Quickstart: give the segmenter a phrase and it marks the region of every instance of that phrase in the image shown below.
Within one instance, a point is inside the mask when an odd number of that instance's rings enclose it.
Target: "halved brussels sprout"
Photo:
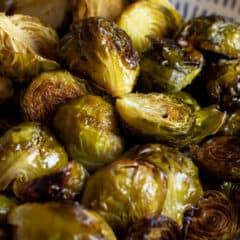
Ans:
[[[240,82],[240,58],[235,60],[220,60],[219,62],[211,64],[208,68],[204,75],[205,87],[205,91],[209,101],[213,103],[218,104],[224,107],[240,107],[240,86],[239,88]]]
[[[160,215],[157,215],[153,216],[148,216],[143,219],[132,226],[130,228],[128,231],[127,235],[124,240],[165,240],[163,239],[171,240],[180,240],[182,239],[180,229],[176,222],[174,221],[170,218]]]
[[[216,191],[206,191],[204,195],[199,201],[196,207],[186,213],[185,218],[185,222],[183,230],[184,234],[184,239],[199,240],[214,240],[218,239],[227,240],[233,239],[233,238],[236,233],[237,229],[237,218],[236,213],[234,208],[231,204],[226,196],[220,192]]]
[[[54,28],[59,28],[63,25],[66,20],[70,10],[70,5],[68,0],[40,0],[42,1],[36,0],[5,0],[5,10],[7,14],[20,14],[27,15],[39,18],[42,21],[50,25]]]
[[[167,192],[166,198],[163,205],[162,214],[173,219],[181,226],[184,212],[191,206],[195,206],[198,200],[202,195],[202,188],[200,182],[197,168],[189,157],[185,156],[184,154],[173,148],[158,144],[147,144],[145,145],[138,145],[129,150],[128,152],[123,155],[123,158],[129,158],[138,161],[144,160],[149,162],[157,166],[158,168],[166,173],[168,179]]]
[[[108,93],[114,97],[123,95],[132,91],[136,81],[139,71],[139,57],[137,51],[133,48],[131,40],[126,33],[117,26],[114,22],[98,17],[91,17],[82,20],[80,28],[74,29],[72,33],[67,34],[60,42],[60,56],[70,69],[80,76],[87,77],[105,89]]]
[[[5,190],[11,183],[13,186],[13,192],[17,192],[22,183],[32,179],[55,171],[67,163],[67,156],[64,149],[49,131],[38,123],[30,122],[24,122],[8,130],[4,135],[0,137],[0,190]]]
[[[89,93],[89,87],[86,81],[75,77],[68,72],[62,70],[60,71],[55,71],[41,74],[34,79],[27,88],[22,100],[21,104],[21,108],[25,119],[31,121],[39,121],[48,124],[50,123],[55,113],[59,106],[65,103],[71,99],[73,99]]]
[[[72,101],[60,107],[56,113],[54,120],[54,126],[60,137],[64,143],[67,149],[71,159],[77,160],[90,171],[95,170],[106,163],[116,159],[122,152],[124,143],[118,128],[117,117],[113,106],[101,97],[92,95],[85,95],[80,98]]]
[[[127,126],[134,134],[142,136],[147,139],[152,140],[157,140],[165,142],[173,145],[177,145],[187,137],[191,132],[195,122],[195,114],[192,107],[174,96],[169,95],[161,93],[143,94],[134,93],[123,96],[116,101],[116,108],[120,116],[126,124]]]
[[[156,40],[152,41],[152,45],[150,49],[144,53],[140,64],[141,70],[139,83],[141,90],[149,92],[157,91],[162,92],[177,92],[181,90],[191,83],[194,78],[199,74],[204,63],[204,59],[202,54],[196,50],[189,46],[183,48],[178,45],[177,42],[171,39],[163,39],[161,40]]]
[[[94,174],[90,176],[87,182],[83,193],[82,202],[84,206],[89,207],[97,212],[117,231],[124,229],[130,224],[134,223],[140,220],[144,217],[151,214],[158,214],[161,212],[166,195],[168,182],[165,173],[153,165],[143,161],[136,161],[125,159],[115,161],[104,167],[97,170]]]
[[[222,128],[220,132],[222,135],[231,136],[240,136],[240,110],[237,110],[232,113],[228,114],[226,121]]]
[[[238,58],[240,55],[240,24],[238,23],[228,21],[224,17],[216,15],[209,16],[202,16],[193,18],[188,22],[187,22],[185,26],[182,30],[179,37],[179,41],[182,45],[191,44],[196,47],[200,49],[220,54],[233,58]]]
[[[69,240],[86,239],[117,240],[113,232],[106,222],[96,213],[85,209],[76,202],[49,202],[47,203],[27,203],[14,208],[9,215],[8,222],[14,227],[13,232],[13,236],[15,240],[41,240],[45,239],[64,240],[62,239]]]
[[[17,205],[15,201],[9,198],[4,195],[0,195],[0,226],[6,225],[7,223],[7,218],[9,213],[11,209],[15,207]],[[0,239],[2,239],[1,237],[1,233],[0,235]]]
[[[74,22],[78,22],[85,18],[90,17],[103,17],[110,20],[113,20],[120,16],[120,15],[129,2],[128,0],[76,0],[75,6],[74,9]]]
[[[157,1],[137,1],[129,6],[122,14],[120,18],[118,23],[121,29],[125,30],[131,38],[133,42],[133,46],[140,52],[143,52],[148,49],[151,45],[150,38],[158,38],[169,37],[173,35],[182,25],[182,20],[179,14],[175,8],[167,1],[163,0],[159,0]]]
[[[14,95],[14,88],[12,83],[11,80],[5,77],[1,77],[0,75],[0,104],[4,102],[10,98]]]
[[[62,200],[71,200],[75,198],[81,191],[88,175],[88,174],[84,167],[79,163],[75,161],[72,161],[55,172],[50,174],[44,175],[24,183],[22,185],[18,190],[17,195],[22,201],[28,202],[39,201]]]
[[[194,161],[206,171],[212,174],[216,177],[223,180],[228,181],[228,180],[233,181],[240,181],[240,137],[234,136],[221,136],[217,137],[214,137],[204,143],[200,146],[191,146],[191,154]]]
[[[6,16],[4,13],[0,13],[0,39],[1,43],[0,54],[0,74],[7,77],[16,79],[18,81],[25,81],[29,80],[42,72],[54,70],[60,67],[58,63],[47,58],[51,59],[55,58],[55,52],[57,48],[58,40],[57,34],[54,30],[40,22],[37,18],[21,15]]]

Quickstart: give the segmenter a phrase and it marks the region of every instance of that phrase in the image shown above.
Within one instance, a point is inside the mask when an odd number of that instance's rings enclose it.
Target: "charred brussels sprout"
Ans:
[[[19,14],[28,15],[39,18],[42,21],[49,24],[50,25],[54,28],[60,28],[64,23],[67,19],[70,10],[71,10],[69,6],[70,5],[68,0],[40,0],[42,1],[36,0],[5,0],[5,10],[7,14]]]
[[[14,191],[16,194],[22,183],[32,179],[55,171],[67,163],[67,156],[63,148],[56,140],[50,132],[38,123],[31,122],[27,122],[18,125],[8,130],[0,139],[0,173],[1,171],[0,180],[0,190],[5,190],[12,182]]]
[[[204,195],[198,202],[197,206],[191,210],[188,211],[185,216],[184,233],[184,239],[199,240],[206,240],[204,239],[213,240],[219,239],[224,240],[229,240],[233,238],[236,233],[237,229],[237,220],[236,213],[233,207],[225,195],[217,191],[207,191]]]
[[[20,15],[7,16],[2,13],[0,15],[0,39],[1,43],[0,54],[0,74],[7,77],[16,79],[18,81],[26,81],[36,76],[41,72],[54,70],[60,67],[58,63],[52,60],[46,58],[54,58],[56,46],[57,48],[58,38],[56,32],[49,27],[44,25],[36,18],[28,16]]]
[[[236,110],[236,111],[228,115],[225,123],[221,129],[220,133],[224,135],[231,136],[240,136],[240,110]]]
[[[22,200],[26,202],[56,200],[71,200],[75,198],[81,191],[88,175],[87,171],[84,168],[81,164],[75,161],[72,161],[67,164],[57,171],[57,172],[39,177],[22,184],[22,185],[18,191],[17,196]]]
[[[129,158],[138,161],[144,160],[149,162],[157,166],[158,168],[166,173],[168,181],[167,188],[166,198],[163,205],[162,214],[169,217],[173,219],[181,226],[184,212],[191,206],[194,206],[202,195],[202,189],[199,178],[198,174],[198,170],[190,158],[185,156],[184,154],[173,148],[158,144],[147,144],[145,145],[138,145],[134,147],[124,154],[123,158]]]
[[[123,139],[119,132],[116,114],[113,106],[101,97],[92,95],[85,95],[80,98],[71,101],[65,105],[61,106],[57,112],[54,119],[54,126],[60,137],[65,144],[66,147],[71,158],[77,160],[85,166],[89,170],[94,170],[108,162],[117,158],[123,152]]]
[[[0,226],[2,226],[6,224],[7,224],[7,217],[11,209],[15,207],[16,206],[16,202],[9,198],[3,195],[0,195]],[[1,236],[0,234],[0,238],[1,240]]]
[[[50,123],[55,113],[59,106],[63,104],[72,99],[79,97],[88,93],[89,92],[89,88],[87,84],[84,80],[79,79],[75,77],[66,71],[55,71],[47,73],[43,73],[34,79],[27,88],[22,100],[21,108],[25,119],[31,121],[39,121],[48,124]]]
[[[97,214],[81,207],[78,203],[70,202],[63,203],[59,202],[50,202],[48,203],[27,203],[14,208],[11,212],[8,219],[10,225],[14,226],[14,231],[13,235],[15,240],[38,240],[49,239],[60,240],[65,239],[69,240],[82,239],[116,240],[114,233],[104,220]]]
[[[143,52],[148,49],[151,45],[150,38],[157,38],[168,37],[172,35],[180,28],[182,24],[182,20],[180,16],[177,12],[175,8],[167,1],[137,1],[130,5],[122,14],[119,21],[119,27],[126,31],[131,38],[134,46],[139,52]]]
[[[206,16],[196,17],[190,20],[185,26],[180,34],[179,40],[181,44],[185,45],[187,44],[191,44],[196,47],[200,49],[220,54],[230,57],[234,58],[240,56],[240,23],[233,23],[228,21],[220,16],[213,15],[211,16]]]
[[[83,18],[92,17],[103,17],[107,19],[113,20],[120,16],[121,13],[127,5],[129,1],[127,0],[76,0],[76,2],[74,12],[74,21],[77,22],[81,21]]]
[[[0,104],[4,102],[10,98],[14,95],[14,88],[12,83],[11,80],[5,77],[0,77]]]
[[[240,59],[236,60],[222,60],[216,63],[213,63],[204,74],[206,95],[207,95],[210,102],[218,104],[224,107],[240,107],[240,86],[239,88],[240,82]]]
[[[122,160],[115,161],[104,167],[97,170],[94,174],[90,176],[86,184],[83,194],[82,202],[84,206],[91,208],[97,212],[116,230],[124,229],[127,225],[135,222],[150,214],[160,214],[165,199],[167,187],[167,180],[166,176],[163,172],[153,165],[143,161],[136,162],[132,160],[124,159]]]
[[[143,91],[154,92],[152,91],[167,92],[177,92],[184,88],[191,83],[194,78],[199,74],[203,65],[204,61],[203,55],[199,52],[195,50],[190,46],[182,48],[174,40],[166,39],[164,40],[155,40],[152,42],[152,46],[149,51],[145,52],[141,61],[141,77],[139,81],[139,85]]]
[[[171,219],[164,216],[158,215],[154,216],[146,217],[129,228],[126,238],[125,236],[125,240],[140,240],[138,239],[145,240],[181,240],[181,233],[179,227],[176,223],[176,222]]]
[[[134,134],[142,136],[150,140],[159,140],[173,145],[177,145],[187,137],[191,132],[195,122],[195,115],[192,107],[176,97],[165,94],[158,93],[146,94],[142,94],[132,93],[124,96],[116,101],[116,107],[119,114],[128,127]]]
[[[125,32],[119,28],[114,22],[98,17],[92,17],[82,20],[80,28],[76,28],[73,32],[66,35],[60,42],[60,56],[66,63],[70,69],[80,76],[88,77],[89,78],[107,91],[111,96],[120,96],[130,92],[133,90],[139,70],[139,58],[138,54],[133,48],[131,40]]]
[[[240,138],[236,136],[222,136],[218,137],[215,137],[202,144],[201,146],[191,146],[191,154],[195,162],[205,170],[213,174],[217,178],[225,180],[229,180],[240,181]]]

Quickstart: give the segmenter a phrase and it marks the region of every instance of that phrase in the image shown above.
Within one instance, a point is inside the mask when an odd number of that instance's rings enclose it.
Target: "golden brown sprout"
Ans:
[[[167,178],[164,172],[151,164],[143,161],[134,161],[126,158],[121,160],[115,161],[100,169],[90,176],[87,182],[83,193],[82,204],[87,207],[91,208],[97,212],[116,230],[121,230],[127,227],[127,225],[137,222],[147,215],[160,213],[165,199],[167,187]]]
[[[14,88],[12,83],[11,80],[5,77],[0,77],[0,104],[4,102],[13,96],[14,92]]]
[[[30,84],[26,90],[21,103],[21,107],[25,120],[42,122],[46,124],[50,124],[53,116],[58,108],[58,107],[72,99],[76,98],[89,93],[89,88],[87,82],[72,75],[66,71],[54,71],[47,73],[43,73],[35,78]]]
[[[216,191],[207,191],[204,195],[199,201],[196,207],[186,213],[185,220],[184,229],[184,239],[189,240],[232,240],[237,230],[237,218],[235,210],[231,204],[226,196],[220,192]]]
[[[92,17],[103,17],[110,20],[113,20],[120,16],[120,15],[124,9],[128,4],[129,0],[77,0],[75,5],[74,12],[74,21],[77,22],[81,21],[83,18]]]
[[[170,218],[161,215],[157,215],[153,216],[150,216],[146,217],[129,228],[127,235],[124,239],[127,240],[178,240],[182,240],[180,229],[176,222],[174,221]]]
[[[5,3],[5,10],[7,14],[20,14],[27,15],[39,18],[42,21],[50,25],[55,29],[59,28],[63,25],[66,20],[71,9],[70,7],[69,0],[40,0],[42,1],[36,0],[6,0]]]
[[[97,17],[91,17],[83,20],[80,28],[78,27],[64,37],[60,42],[60,55],[62,59],[71,70],[78,76],[89,78],[96,84],[105,89],[106,92],[114,97],[123,95],[132,91],[136,82],[139,71],[139,57],[137,51],[133,48],[131,40],[127,34],[122,30],[112,21]]]
[[[216,177],[220,179],[233,181],[240,181],[240,137],[234,136],[222,136],[218,137],[214,137],[204,143],[200,146],[191,146],[191,154],[195,162],[200,166],[206,171],[212,174]]]
[[[232,113],[230,113],[227,117],[227,119],[225,123],[222,127],[220,133],[220,134],[228,136],[240,136],[240,110],[237,110]]]
[[[22,184],[17,193],[18,197],[23,201],[27,202],[40,201],[63,200],[73,200],[80,193],[82,189],[88,174],[84,167],[80,163],[73,161],[67,164],[57,171],[51,174],[45,175],[34,179]]]
[[[129,6],[122,14],[120,18],[118,23],[121,29],[127,32],[127,33],[131,38],[133,42],[133,46],[140,52],[143,52],[148,49],[151,45],[150,38],[158,38],[169,37],[173,35],[182,25],[182,19],[179,14],[173,6],[169,2],[165,0],[161,0],[155,1],[137,1]]]

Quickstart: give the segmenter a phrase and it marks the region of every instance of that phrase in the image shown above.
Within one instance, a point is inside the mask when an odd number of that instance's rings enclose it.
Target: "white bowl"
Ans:
[[[176,7],[184,18],[186,21],[194,16],[204,15],[217,14],[222,15],[229,18],[229,19],[233,19],[239,22],[240,22],[240,0],[170,0]]]

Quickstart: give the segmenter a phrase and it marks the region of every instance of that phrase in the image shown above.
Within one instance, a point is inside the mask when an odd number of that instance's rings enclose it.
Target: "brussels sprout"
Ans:
[[[214,137],[204,143],[200,146],[191,146],[191,154],[195,162],[200,166],[206,171],[209,172],[218,178],[227,181],[229,180],[240,181],[240,138],[236,136],[221,136],[217,137]]]
[[[26,122],[9,129],[0,139],[0,190],[5,190],[13,182],[13,190],[16,194],[22,183],[32,179],[55,171],[67,163],[67,156],[63,148],[56,140],[49,131],[38,123],[30,122]]]
[[[192,107],[179,99],[173,96],[161,93],[142,94],[132,93],[134,94],[129,94],[122,97],[116,101],[116,108],[120,116],[132,132],[137,135],[143,136],[145,139],[162,141],[174,145],[179,145],[191,132],[194,125],[195,119],[195,115]]]
[[[49,27],[44,25],[36,18],[28,16],[20,15],[7,16],[2,13],[0,15],[0,39],[1,43],[0,54],[0,74],[7,77],[16,79],[18,81],[26,81],[36,76],[41,72],[55,70],[61,66],[56,62],[46,58],[53,58],[55,53],[54,54],[58,41],[57,33]]]
[[[221,191],[227,195],[233,204],[239,207],[240,207],[240,182],[236,183],[228,182],[223,182],[220,186],[220,191]]]
[[[233,58],[240,56],[240,23],[235,23],[230,22],[223,17],[215,15],[209,16],[203,16],[192,18],[185,26],[182,30],[179,37],[179,41],[182,45],[191,44],[196,47],[200,49],[220,54]]]
[[[198,240],[214,240],[218,239],[227,240],[233,239],[234,235],[236,234],[237,228],[237,217],[233,207],[225,195],[217,191],[206,191],[204,195],[199,201],[196,207],[188,211],[185,216],[185,221],[183,230],[185,239]]]
[[[13,236],[15,240],[41,240],[45,239],[64,240],[62,239],[69,240],[86,239],[117,240],[113,232],[104,220],[97,214],[83,208],[76,202],[68,202],[64,203],[58,202],[49,202],[47,203],[27,203],[14,208],[9,215],[8,221],[14,228]]]
[[[176,223],[176,222],[171,219],[164,216],[158,215],[153,216],[147,217],[133,225],[129,230],[125,239],[126,240],[165,240],[163,239],[172,240],[180,240],[182,239],[181,234],[179,227]]]
[[[220,132],[222,135],[231,136],[239,136],[240,134],[240,110],[236,110],[236,111],[228,115],[225,123],[222,127]]]
[[[145,91],[151,92],[155,91],[164,92],[177,92],[189,85],[192,81],[200,72],[204,62],[204,59],[202,54],[191,47],[185,47],[183,48],[178,45],[176,41],[168,39],[163,39],[161,40],[154,40],[152,43],[152,47],[144,54],[140,64],[141,70],[140,87]]]
[[[76,29],[71,33],[67,34],[60,42],[60,56],[70,69],[80,76],[84,76],[89,78],[100,86],[104,88],[108,93],[114,97],[123,95],[132,91],[136,81],[139,71],[139,57],[137,51],[133,48],[131,40],[125,32],[119,28],[114,22],[98,17],[91,17],[82,20],[81,27]]]
[[[68,0],[40,0],[42,1],[36,0],[5,0],[5,10],[7,14],[19,14],[28,15],[39,18],[42,21],[49,24],[50,25],[54,28],[60,28],[66,20],[67,17],[70,10],[71,10],[69,6],[70,5]]]
[[[77,0],[75,5],[74,14],[74,21],[77,22],[81,21],[83,18],[92,17],[103,17],[107,19],[113,20],[120,16],[121,13],[127,5],[129,1],[127,0]]]
[[[73,161],[67,164],[57,171],[48,175],[44,175],[34,179],[22,184],[17,193],[17,195],[22,201],[29,202],[38,201],[63,200],[72,200],[80,193],[82,189],[88,174],[84,167],[80,163]]]
[[[104,167],[97,170],[94,174],[89,177],[84,190],[82,200],[83,205],[91,208],[97,212],[117,231],[124,229],[128,225],[136,222],[148,215],[160,213],[165,199],[167,188],[167,178],[164,172],[153,165],[143,161],[138,162],[126,159],[115,161]]]
[[[158,144],[147,144],[145,145],[138,145],[134,147],[124,154],[123,158],[128,158],[140,161],[144,160],[149,162],[155,165],[160,169],[164,171],[167,175],[168,181],[166,198],[163,205],[162,214],[169,217],[173,219],[181,226],[184,212],[191,206],[194,206],[202,195],[202,189],[199,178],[198,174],[198,170],[190,158],[184,155],[184,154],[173,148]]]
[[[47,73],[43,73],[38,76],[31,82],[26,91],[23,97],[21,106],[24,117],[26,120],[35,121],[39,121],[47,124],[51,121],[55,112],[59,106],[65,103],[69,100],[86,94],[89,92],[89,88],[86,82],[73,76],[69,72],[60,70],[62,71],[55,71]]]
[[[6,224],[7,224],[7,217],[11,209],[16,206],[16,202],[9,198],[3,195],[0,195],[0,225],[2,226]],[[0,239],[2,239],[1,237],[1,233],[0,235]]]
[[[205,86],[205,91],[208,98],[210,102],[218,104],[224,107],[240,107],[240,89],[239,85],[240,81],[240,59],[236,60],[222,60],[216,63],[213,63],[204,74]]]
[[[1,77],[0,75],[0,104],[4,102],[13,96],[14,92],[14,88],[12,83],[11,80],[5,77]]]
[[[109,162],[117,158],[123,152],[123,139],[120,134],[117,124],[117,117],[114,110],[114,107],[100,96],[89,95],[85,95],[78,99],[73,100],[59,108],[54,118],[54,126],[60,137],[64,143],[67,149],[71,159],[77,160],[84,165],[87,169],[91,171],[96,169],[108,162]]]
[[[182,20],[180,16],[175,9],[168,1],[162,0],[157,1],[137,1],[129,6],[122,14],[120,18],[118,23],[121,29],[125,30],[131,38],[133,42],[133,46],[140,52],[146,51],[151,45],[150,38],[156,38],[169,37],[175,33],[182,25]]]

